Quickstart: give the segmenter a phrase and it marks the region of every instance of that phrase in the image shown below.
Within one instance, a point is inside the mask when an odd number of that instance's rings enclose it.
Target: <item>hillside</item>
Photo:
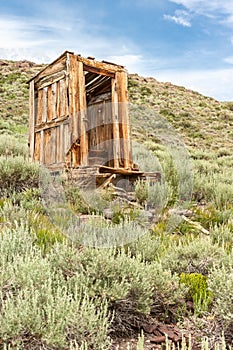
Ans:
[[[139,204],[133,208],[116,201],[108,190],[101,194],[102,198],[91,197],[87,201],[79,189],[64,185],[66,198],[75,215],[93,216],[81,227],[88,234],[108,232],[118,235],[136,232],[139,238],[133,242],[110,249],[93,249],[82,245],[79,240],[71,242],[51,220],[44,207],[39,186],[39,166],[28,161],[28,91],[27,80],[44,66],[25,61],[19,62],[0,60],[0,88],[1,98],[0,121],[0,297],[0,349],[90,350],[141,350],[164,349],[165,343],[168,350],[176,349],[225,350],[233,346],[233,295],[233,102],[220,102],[190,90],[154,79],[141,77],[136,74],[129,74],[129,95],[135,160],[143,168],[158,166],[165,182],[147,188],[138,182],[135,192]],[[151,195],[156,197],[162,208],[157,219],[148,229],[141,217],[146,200]],[[176,147],[175,141],[188,151],[188,161],[193,169],[186,173],[187,162],[181,157],[177,163],[172,149]],[[182,203],[180,191],[183,179],[183,174],[193,179],[188,180],[190,197]],[[112,221],[103,221],[103,208],[109,202],[114,214]],[[182,219],[172,226],[173,213],[178,212]],[[168,131],[161,139],[158,130]]]
[[[129,74],[129,81],[130,103],[145,106],[164,117],[174,125],[174,126],[183,137],[187,145],[204,149],[217,150],[221,147],[229,147],[230,151],[233,146],[233,133],[232,129],[233,123],[233,102],[219,102],[212,98],[204,96],[198,93],[170,83],[162,83],[153,78],[147,78],[141,77],[136,74]],[[20,132],[25,131],[28,124],[28,91],[27,80],[43,68],[43,65],[36,64],[26,61],[13,62],[4,60],[0,60],[0,73],[1,105],[1,130],[8,129],[13,132],[18,127]],[[134,133],[141,132],[140,125],[136,121],[132,124]]]
[[[223,103],[209,97],[206,97],[198,93],[170,83],[163,83],[159,82],[153,78],[144,78],[134,74],[129,76],[130,102],[148,107],[157,113],[165,117],[168,121],[172,123],[176,129],[184,138],[186,145],[203,149],[207,148],[210,150],[219,150],[220,147],[228,147],[230,152],[233,148],[233,103]],[[135,129],[137,130],[138,125],[134,125]]]

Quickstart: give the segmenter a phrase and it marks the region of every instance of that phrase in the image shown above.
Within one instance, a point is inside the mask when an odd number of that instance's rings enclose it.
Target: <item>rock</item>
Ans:
[[[146,325],[143,325],[143,329],[145,332],[150,334],[153,333],[157,326],[154,324],[150,324]]]
[[[22,60],[24,61],[18,61],[14,63],[14,65],[16,68],[20,68],[27,69],[33,67],[34,63],[26,60]]]
[[[151,338],[150,341],[152,343],[160,344],[165,342],[166,341],[166,337],[164,336],[156,336],[158,337]]]
[[[7,66],[9,64],[5,61],[0,61],[0,67],[5,66]]]
[[[114,214],[113,210],[112,210],[108,208],[106,208],[106,210],[105,208],[103,212],[105,219],[110,219],[111,220],[112,219]]]

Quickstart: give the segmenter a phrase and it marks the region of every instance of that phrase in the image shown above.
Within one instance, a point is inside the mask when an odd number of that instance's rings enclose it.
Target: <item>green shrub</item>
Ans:
[[[43,348],[55,348],[59,349],[76,344],[78,348],[82,348],[101,350],[109,348],[109,338],[107,334],[110,322],[107,304],[103,296],[91,298],[86,289],[85,276],[80,272],[80,278],[77,278],[75,285],[67,282],[61,270],[55,267],[47,255],[42,255],[41,251],[34,243],[34,236],[22,225],[13,230],[8,229],[2,232],[0,248],[0,301],[1,305],[0,314],[0,330],[1,344],[7,346],[12,349],[16,346],[22,348],[30,346],[30,349]],[[69,251],[69,245],[63,248]]]
[[[40,169],[38,164],[28,162],[22,157],[10,157],[8,158],[0,157],[0,195],[9,194],[13,192],[18,192],[23,190],[27,188],[38,187],[39,175],[39,169]]]
[[[0,208],[0,222],[7,227],[14,229],[18,227],[18,225],[24,225],[25,229],[29,230],[34,238],[34,242],[41,248],[43,252],[47,251],[57,242],[62,242],[66,239],[60,229],[55,226],[50,218],[42,213],[43,211],[37,209],[39,208],[35,206],[34,210],[29,210],[23,206],[13,205],[9,199],[4,201],[3,205]]]
[[[87,202],[84,199],[81,193],[80,194],[80,189],[76,187],[70,187],[70,186],[66,188],[65,189],[64,191],[66,199],[71,206],[74,211],[80,213],[84,214],[88,214],[89,210],[89,206]]]
[[[199,201],[204,200],[210,203],[217,207],[217,209],[223,210],[229,206],[233,204],[233,180],[232,169],[222,168],[222,172],[218,173],[196,174],[195,178],[193,196],[194,200]]]
[[[211,269],[214,265],[218,263],[223,262],[227,259],[227,255],[222,248],[217,245],[213,245],[211,241],[208,237],[198,237],[189,242],[182,243],[182,240],[174,250],[174,245],[171,245],[167,250],[163,259],[163,265],[165,269],[167,268],[171,269],[172,272],[180,274],[182,273],[199,273],[203,275],[208,275]]]
[[[145,86],[141,86],[140,90],[142,98],[144,96],[150,96],[152,93],[151,89],[149,87]]]
[[[145,203],[148,198],[148,184],[145,182],[141,180],[137,180],[139,181],[136,181],[135,186],[134,193],[135,191],[135,197],[141,204],[145,204]]]
[[[43,205],[41,196],[41,192],[39,188],[28,188],[19,192],[13,192],[10,197],[10,199],[14,205],[20,206],[21,207],[27,210],[31,210],[35,212],[45,213],[45,209]]]
[[[170,271],[165,271],[160,263],[153,262],[152,264],[148,264],[143,261],[142,255],[138,253],[134,255],[129,251],[125,252],[124,249],[110,250],[104,250],[90,249],[86,248],[79,252],[65,248],[53,251],[55,252],[52,258],[54,265],[62,271],[69,284],[74,288],[79,283],[85,284],[85,288],[90,296],[104,297],[108,300],[110,309],[114,316],[113,327],[113,332],[120,333],[126,335],[126,331],[130,332],[133,330],[128,328],[130,323],[142,315],[149,314],[152,304],[155,311],[162,317],[164,317],[164,310],[168,309],[170,305],[174,305],[179,298],[184,295],[179,283],[179,277],[171,275]]]
[[[213,244],[217,244],[222,247],[224,247],[224,250],[229,253],[232,252],[233,248],[233,222],[229,220],[227,223],[227,220],[224,224],[218,225],[220,226],[216,225],[210,230],[211,237]]]
[[[15,137],[7,135],[5,135],[3,139],[2,137],[0,140],[0,156],[6,156],[4,157],[15,156],[21,156],[25,157],[25,160],[28,156],[28,148],[26,144],[26,142],[23,142],[19,140]]]
[[[149,262],[158,261],[158,258],[161,252],[162,241],[158,238],[160,237],[153,237],[152,233],[148,233],[141,237],[140,237],[135,241],[125,248],[129,249],[129,250],[132,255],[132,256],[141,255],[142,261]]]
[[[214,295],[215,299],[213,308],[216,316],[223,320],[224,328],[229,328],[230,326],[232,331],[233,324],[233,296],[232,292],[233,288],[233,267],[232,263],[233,259],[232,253],[229,257],[229,264],[222,265],[216,264],[211,271],[208,281],[208,285],[210,290]]]
[[[220,210],[216,208],[213,204],[210,204],[203,207],[197,207],[193,210],[193,214],[195,219],[195,221],[200,222],[203,227],[209,230],[210,229],[214,226],[223,224],[229,220],[232,215],[232,210],[231,208],[223,210]]]
[[[180,278],[180,282],[188,286],[190,296],[194,304],[194,310],[197,315],[198,315],[205,311],[208,311],[210,305],[213,300],[213,295],[208,289],[207,277],[202,275],[203,274],[195,273],[181,273]]]

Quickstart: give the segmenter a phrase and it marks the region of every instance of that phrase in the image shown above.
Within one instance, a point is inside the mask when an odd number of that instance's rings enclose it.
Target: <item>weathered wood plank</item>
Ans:
[[[53,103],[52,98],[52,87],[51,85],[47,87],[48,91],[47,104],[47,122],[50,122],[52,119],[52,101]]]
[[[77,89],[76,109],[77,112],[79,116],[80,140],[80,161],[81,165],[88,165],[88,134],[87,130],[88,130],[86,100],[85,83],[85,79],[83,67],[83,63],[82,62],[78,60],[76,63],[77,71],[77,85],[76,89]]]
[[[116,84],[116,80],[114,79],[112,79],[112,109],[113,129],[113,160],[114,166],[115,168],[119,168],[120,150],[119,130],[119,124],[118,105],[118,100]]]
[[[61,117],[67,115],[67,90],[66,83],[65,79],[61,79],[63,80],[60,80],[60,115]]]
[[[37,125],[41,124],[42,120],[43,110],[43,90],[39,90],[38,93],[38,101],[37,99],[38,105],[37,110],[36,125]]]
[[[34,80],[30,82],[29,99],[29,112],[30,116],[29,125],[29,144],[30,156],[32,160],[34,159],[34,155],[35,137],[35,103],[35,99],[34,84]]]
[[[54,164],[56,161],[56,157],[57,141],[57,135],[56,128],[52,128],[54,129],[51,129],[51,134],[49,142],[50,153],[49,158],[50,156],[50,160],[49,164]]]
[[[48,109],[48,89],[46,86],[43,90],[43,106],[42,119],[42,123],[45,123],[47,121]]]
[[[58,118],[49,122],[45,123],[47,124],[41,123],[40,125],[36,125],[35,129],[36,131],[37,132],[43,130],[49,129],[54,127],[57,126],[58,126],[67,120],[67,121],[69,120],[69,116],[63,116],[65,117]]]
[[[71,144],[75,142],[78,138],[80,134],[79,123],[79,114],[78,103],[77,99],[79,98],[78,95],[78,79],[77,64],[77,60],[75,55],[68,54],[67,59],[67,69],[69,76],[68,92],[69,94],[69,110],[70,122]]]
[[[86,71],[90,73],[94,73],[96,74],[103,75],[113,78],[115,77],[115,73],[114,72],[116,71],[110,72],[109,70],[101,68],[102,67],[91,66],[84,63],[83,67],[84,69],[84,71]]]
[[[85,65],[86,70],[88,70],[89,67],[94,68],[100,69],[102,74],[106,75],[110,73],[114,73],[118,71],[123,71],[125,70],[123,66],[117,65],[110,63],[106,63],[93,60],[79,56],[77,56],[77,60]],[[101,73],[96,73],[99,74]]]
[[[101,185],[101,186],[98,187],[98,190],[101,190],[107,187],[112,181],[112,180],[116,178],[116,174],[113,174],[107,178]]]
[[[43,164],[44,164],[44,158],[45,160],[44,153],[44,130],[41,130],[40,135],[41,133],[40,142],[40,163]]]
[[[120,137],[122,141],[122,150],[123,154],[122,154],[124,162],[124,168],[129,169],[133,168],[132,167],[132,152],[131,133],[129,117],[128,105],[128,101],[127,78],[127,74],[124,72],[117,72],[116,75],[116,80],[118,95],[119,114],[120,128]]]
[[[43,88],[53,84],[58,81],[65,78],[66,77],[66,73],[65,70],[63,70],[58,72],[57,72],[51,75],[45,77],[37,82],[36,87],[37,90],[43,89]]]
[[[59,129],[60,138],[58,139],[60,140],[59,145],[60,143],[59,150],[60,150],[58,156],[59,161],[61,162],[65,162],[65,153],[66,153],[64,149],[64,127],[63,123],[59,126],[58,130]]]
[[[56,94],[56,113],[58,119],[61,115],[61,111],[60,104],[61,104],[60,97],[60,82],[59,80],[56,84],[57,86],[56,91],[57,89]]]
[[[105,172],[110,173],[126,175],[143,175],[143,173],[142,171],[138,171],[128,170],[123,168],[119,168],[104,166],[100,166],[99,168],[99,172],[102,173],[102,172],[105,173]]]
[[[29,82],[33,79],[35,82],[36,83],[41,79],[45,77],[59,72],[66,69],[66,60],[68,52],[69,51],[66,51],[54,61],[48,65],[33,78],[29,80]]]
[[[60,159],[61,151],[61,146],[60,148],[61,144],[60,139],[61,139],[60,136],[60,126],[56,126],[55,128],[56,132],[56,148],[55,163],[59,163],[61,158]]]
[[[50,157],[51,152],[50,145],[51,129],[49,129],[41,132],[44,132],[44,163],[47,164],[51,164]]]
[[[39,162],[40,160],[40,152],[41,148],[40,150],[41,144],[41,136],[40,132],[36,132],[38,133],[35,133],[35,147],[34,156],[34,160]]]
[[[92,105],[96,103],[98,103],[102,101],[107,101],[111,102],[111,90],[110,92],[104,93],[100,95],[94,96],[90,99],[88,103],[88,108],[91,104]]]
[[[52,85],[52,107],[51,105],[52,113],[52,118],[53,120],[56,119],[57,115],[56,114],[56,109],[57,93],[57,85],[58,84],[54,83]]]
[[[63,140],[64,154],[67,154],[69,151],[71,147],[71,137],[69,129],[69,124],[63,124],[63,131],[64,129],[63,136]]]

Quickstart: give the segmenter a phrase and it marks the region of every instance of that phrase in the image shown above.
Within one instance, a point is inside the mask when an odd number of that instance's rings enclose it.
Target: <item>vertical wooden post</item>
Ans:
[[[77,100],[79,116],[80,127],[79,125],[80,131],[80,159],[81,165],[88,165],[88,126],[87,105],[86,99],[85,84],[85,77],[83,68],[83,64],[81,61],[77,60],[78,82],[78,98]]]
[[[62,123],[59,128],[60,136],[60,154],[58,155],[59,157],[59,162],[65,162],[65,158],[64,145],[64,127]]]
[[[116,80],[118,97],[119,111],[120,128],[120,132],[122,139],[121,141],[123,145],[123,150],[124,168],[129,169],[133,168],[132,167],[132,145],[130,125],[128,106],[128,100],[127,77],[127,73],[124,71],[118,71],[120,72],[116,72]]]
[[[45,151],[44,136],[44,130],[41,130],[40,145],[40,163],[43,164],[44,164],[45,160]]]
[[[66,81],[68,86],[69,100],[69,115],[70,119],[69,121],[69,125],[71,136],[71,143],[75,142],[79,136],[79,127],[78,129],[79,121],[79,117],[77,108],[78,90],[78,76],[76,60],[76,56],[72,53],[68,53],[67,56],[67,65],[68,77]]]
[[[114,168],[119,168],[120,150],[119,128],[119,124],[118,105],[118,99],[117,92],[116,79],[112,79],[112,89],[111,87],[112,93],[112,115],[113,135],[112,145],[113,149],[113,160]]]
[[[29,92],[29,111],[30,115],[29,132],[29,153],[32,160],[34,160],[34,156],[35,138],[35,100],[34,85],[34,81],[33,79],[30,83]]]
[[[74,164],[77,165],[88,165],[88,142],[86,116],[86,105],[85,84],[85,80],[83,68],[83,62],[79,61],[77,56],[68,52],[67,57],[67,67],[69,75],[69,109],[70,121],[71,143],[70,148],[79,138],[80,145],[79,149],[80,154],[77,159],[80,159],[80,164]]]

